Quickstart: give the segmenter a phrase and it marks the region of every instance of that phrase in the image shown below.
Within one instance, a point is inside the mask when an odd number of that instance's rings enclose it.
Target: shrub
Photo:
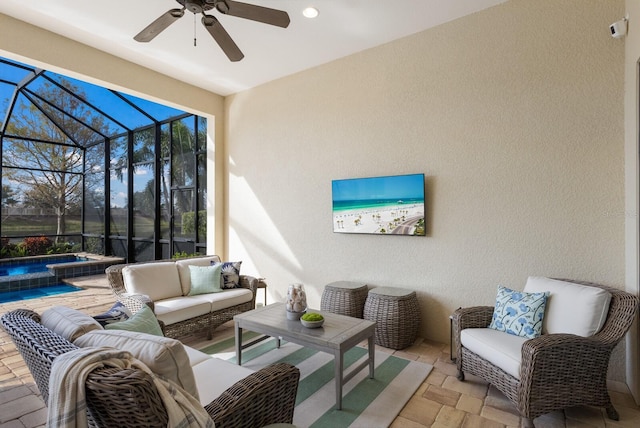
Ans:
[[[52,246],[48,248],[46,253],[49,254],[61,254],[73,252],[73,248],[74,248],[73,244],[68,242],[63,242],[65,243],[56,243],[52,244]]]
[[[51,247],[53,243],[51,239],[42,236],[40,237],[28,237],[24,239],[23,243],[26,249],[28,255],[32,256],[41,255],[47,254],[47,250]]]
[[[172,257],[172,259],[179,259],[195,257],[201,255],[198,253],[188,253],[184,251],[180,252],[176,252]]]

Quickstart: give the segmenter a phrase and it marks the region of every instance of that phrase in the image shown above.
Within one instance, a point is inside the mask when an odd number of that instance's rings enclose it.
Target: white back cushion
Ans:
[[[142,333],[120,330],[101,330],[85,334],[74,341],[75,345],[81,347],[98,347],[105,346],[130,352],[136,358],[149,367],[154,373],[162,376],[174,382],[198,399],[199,395],[188,355],[180,341],[174,339]]]
[[[191,287],[191,278],[190,274],[189,265],[196,266],[202,266],[200,267],[210,266],[212,262],[220,262],[220,258],[216,255],[206,257],[187,259],[180,259],[176,261],[176,267],[177,265],[179,275],[182,292],[182,295],[188,295],[190,291]]]
[[[54,306],[44,311],[41,316],[41,324],[61,336],[72,342],[77,338],[88,332],[95,330],[103,330],[102,326],[92,317],[72,308],[61,306]]]
[[[574,334],[585,337],[591,336],[598,332],[605,323],[611,298],[611,294],[607,291],[602,289],[543,277],[529,277],[524,289],[525,293],[549,291],[543,323],[542,334],[565,333]]]
[[[155,301],[182,295],[178,271],[175,262],[161,262],[157,263],[152,263],[134,264],[124,267],[122,271],[123,281],[127,292],[135,294],[143,294],[148,296]]]

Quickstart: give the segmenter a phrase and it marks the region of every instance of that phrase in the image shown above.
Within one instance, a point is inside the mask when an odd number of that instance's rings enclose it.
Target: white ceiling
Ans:
[[[438,25],[501,3],[508,0],[243,0],[244,2],[287,11],[292,22],[286,29],[221,14],[214,10],[207,13],[215,15],[246,56],[242,61],[231,63],[201,24],[199,15],[195,23],[197,46],[193,47],[194,29],[194,15],[188,12],[149,43],[137,43],[132,37],[169,9],[181,7],[176,0],[111,0],[107,1],[85,0],[1,0],[0,13],[19,19],[186,82],[222,95],[227,95],[349,55]],[[315,6],[321,14],[315,19],[304,18],[301,11],[308,6]]]

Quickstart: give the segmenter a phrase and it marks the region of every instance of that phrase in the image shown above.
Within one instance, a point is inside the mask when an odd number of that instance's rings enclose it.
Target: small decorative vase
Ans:
[[[286,300],[285,305],[286,307],[287,319],[292,320],[299,320],[301,316],[305,313],[307,306],[306,294],[304,290],[304,286],[301,284],[291,284],[288,288]]]

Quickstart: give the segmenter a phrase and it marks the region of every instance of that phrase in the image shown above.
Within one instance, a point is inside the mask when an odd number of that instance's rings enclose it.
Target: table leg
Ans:
[[[339,350],[335,354],[334,361],[335,359],[335,371],[336,395],[336,410],[342,410],[342,396],[343,378],[343,374],[344,356],[343,352]]]
[[[235,321],[235,338],[236,356],[237,364],[241,366],[242,339],[242,328],[239,327],[239,323]]]
[[[369,376],[372,380],[374,377],[375,355],[375,350],[374,335],[371,335],[368,339],[369,362]]]

